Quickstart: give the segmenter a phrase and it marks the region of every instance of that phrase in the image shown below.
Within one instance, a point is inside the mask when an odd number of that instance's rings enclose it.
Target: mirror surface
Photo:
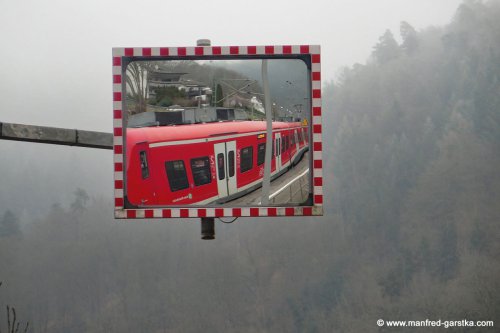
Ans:
[[[310,76],[308,67],[302,59],[242,59],[133,61],[127,64],[124,88],[126,117],[125,178],[127,203],[133,207],[200,206],[218,207],[269,206],[288,206],[311,205],[310,156],[309,152],[310,132]],[[262,186],[264,181],[269,181],[269,190]],[[270,173],[265,172],[266,163],[270,165]],[[266,145],[271,148],[271,153],[266,154]],[[266,80],[269,88],[267,96],[265,89]],[[273,138],[268,138],[268,125]],[[267,121],[268,111],[272,121]],[[266,61],[267,71],[262,70]]]

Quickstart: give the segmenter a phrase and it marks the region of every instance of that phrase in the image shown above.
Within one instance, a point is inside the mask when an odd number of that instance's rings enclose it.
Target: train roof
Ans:
[[[214,137],[224,135],[239,134],[257,132],[262,132],[266,131],[266,121],[227,121],[222,122],[165,126],[134,128],[127,128],[127,141],[129,145],[143,142],[154,143],[159,142],[188,140]],[[298,122],[273,122],[273,130],[290,128],[303,126]]]

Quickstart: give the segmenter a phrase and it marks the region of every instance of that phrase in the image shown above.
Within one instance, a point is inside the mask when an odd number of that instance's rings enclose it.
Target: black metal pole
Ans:
[[[215,239],[215,229],[214,220],[216,220],[212,217],[208,217],[204,218],[201,218],[201,239],[206,240],[210,240]]]

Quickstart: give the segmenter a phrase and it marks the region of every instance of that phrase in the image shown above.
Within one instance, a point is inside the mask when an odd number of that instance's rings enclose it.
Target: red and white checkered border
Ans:
[[[113,48],[112,68],[113,84],[113,114],[114,176],[115,218],[190,218],[213,217],[257,217],[280,216],[318,216],[323,215],[322,127],[321,84],[321,66],[320,45],[268,45],[266,46],[210,46],[188,47],[151,47],[129,48]],[[122,86],[122,68],[123,58],[132,57],[143,59],[150,57],[162,57],[162,59],[175,59],[179,57],[192,57],[198,59],[203,56],[229,56],[236,58],[240,56],[253,56],[310,55],[311,59],[312,115],[312,141],[310,146],[312,150],[313,166],[312,178],[313,184],[313,206],[281,207],[264,207],[198,208],[174,207],[143,209],[124,209],[124,159],[123,148],[124,144],[123,131]]]

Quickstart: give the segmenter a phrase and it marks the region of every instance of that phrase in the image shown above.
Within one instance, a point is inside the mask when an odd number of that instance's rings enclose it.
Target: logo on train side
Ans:
[[[191,193],[188,194],[188,195],[174,199],[171,201],[174,203],[187,199],[192,199],[192,197],[193,197]]]
[[[215,161],[215,157],[214,155],[210,155],[209,157],[210,161],[210,166],[212,178],[213,179],[215,180],[216,178],[216,172]]]

